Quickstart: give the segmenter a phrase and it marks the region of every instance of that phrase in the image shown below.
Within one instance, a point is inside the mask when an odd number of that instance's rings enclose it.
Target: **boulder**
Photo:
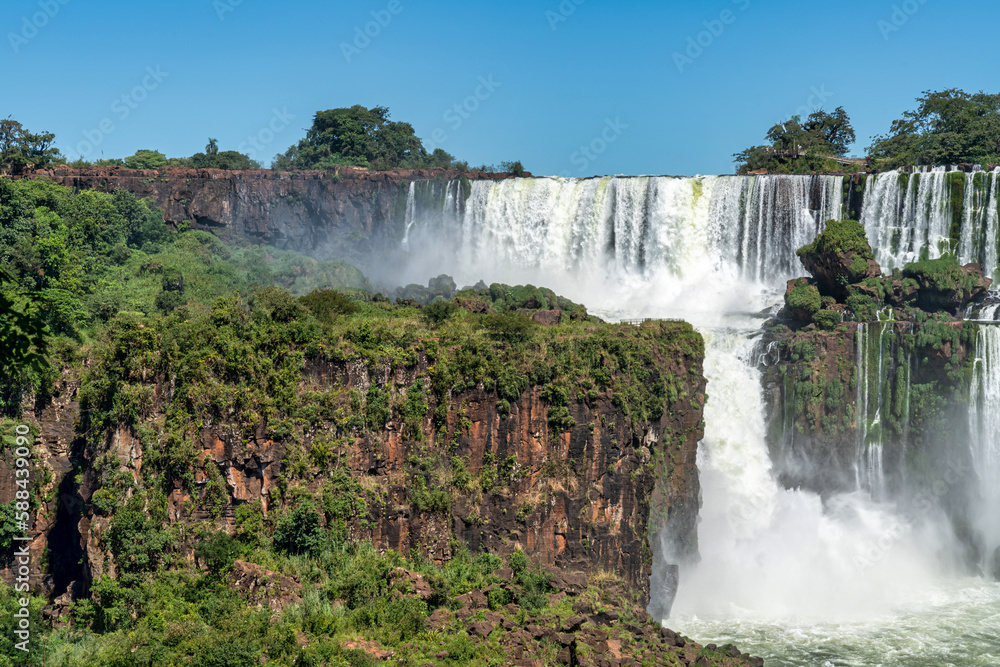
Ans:
[[[814,280],[800,277],[788,280],[784,297],[785,307],[779,317],[802,322],[811,322],[814,314],[821,309],[821,296]]]
[[[903,270],[903,276],[917,282],[916,301],[918,307],[929,312],[946,311],[957,315],[967,304],[987,294],[993,280],[985,276],[982,265],[973,262],[960,267],[956,255],[946,254],[939,258],[908,264]]]
[[[390,579],[391,585],[395,590],[404,595],[414,595],[424,601],[428,600],[434,595],[434,591],[430,585],[421,574],[404,569],[406,568],[397,567],[390,574]]]
[[[233,588],[243,593],[249,602],[257,604],[258,608],[266,607],[275,612],[279,612],[288,605],[301,603],[302,584],[287,576],[266,569],[259,565],[236,559],[228,578]]]
[[[881,277],[881,270],[874,258],[863,228],[857,221],[849,220],[838,221],[831,220],[826,223],[824,231],[811,243],[799,249],[797,253],[805,269],[814,276],[819,292],[823,295],[831,296],[842,302],[847,296],[847,285],[859,282],[867,277]]]

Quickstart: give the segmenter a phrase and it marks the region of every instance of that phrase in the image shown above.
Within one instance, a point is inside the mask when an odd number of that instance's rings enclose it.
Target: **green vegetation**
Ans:
[[[502,562],[495,556],[458,554],[443,567],[428,566],[421,555],[378,554],[361,536],[400,502],[420,516],[473,507],[467,523],[486,522],[476,514],[484,496],[507,499],[527,472],[511,451],[486,452],[476,473],[457,448],[473,428],[467,410],[468,395],[494,397],[500,420],[535,386],[547,411],[537,438],[545,440],[577,428],[577,412],[609,400],[624,414],[616,426],[638,432],[667,411],[688,410],[704,341],[686,322],[649,322],[637,327],[609,325],[587,315],[583,307],[538,286],[494,284],[461,291],[425,306],[371,294],[361,273],[341,262],[321,262],[271,248],[227,246],[208,233],[166,228],[157,209],[127,193],[74,192],[45,180],[0,181],[0,267],[8,279],[2,293],[22,314],[46,325],[27,354],[49,351],[52,366],[33,368],[27,355],[11,358],[19,373],[8,380],[5,407],[15,415],[29,390],[43,407],[60,378],[79,380],[75,450],[95,454],[71,483],[93,491],[81,513],[101,519],[91,544],[106,553],[106,575],[72,609],[75,627],[40,635],[48,657],[67,665],[127,664],[133,651],[154,664],[256,664],[263,653],[272,664],[365,664],[366,657],[343,646],[349,637],[376,640],[421,664],[441,652],[441,637],[425,627],[431,610],[455,606],[453,596],[499,581],[487,578]],[[203,437],[213,427],[235,442],[269,443],[283,457],[266,505],[233,501],[224,468],[205,453]],[[256,611],[227,587],[237,559],[248,560],[308,585],[302,603],[277,615]],[[522,622],[536,614],[552,614],[547,577],[514,556],[512,586],[488,590],[493,609],[518,604]],[[399,434],[407,453],[390,493],[374,473],[356,472],[347,451],[362,448],[378,467],[389,433]],[[447,664],[506,664],[500,644],[472,638],[449,626]],[[398,566],[422,572],[435,590],[430,600],[397,595],[390,572]],[[142,468],[127,469],[109,446],[118,433],[141,443]],[[519,504],[520,519],[527,521],[545,497]],[[0,515],[0,543],[13,534],[6,508]],[[572,461],[557,472],[570,480],[587,461]],[[232,535],[220,531],[226,511],[235,509]],[[21,336],[13,309],[0,322]],[[348,373],[371,381],[348,383]]]
[[[799,284],[789,291],[786,296],[786,305],[790,307],[804,312],[811,316],[818,312],[821,307],[821,299],[819,291],[815,286],[800,279]]]
[[[262,285],[277,284],[299,294],[324,286],[366,288],[368,283],[357,270],[340,261],[322,262],[290,252],[260,247],[230,248],[206,232],[175,232],[164,225],[158,211],[124,190],[110,195],[86,190],[77,194],[43,179],[10,181],[5,179],[0,181],[0,269],[5,280],[0,287],[0,335],[6,342],[3,361],[7,367],[0,388],[4,409],[15,409],[24,390],[43,391],[52,374],[44,368],[43,355],[48,350],[57,358],[57,365],[74,361],[79,344],[93,340],[105,329],[167,314],[183,317],[196,313],[210,313],[213,298],[239,293],[249,294]],[[112,325],[118,314],[130,314]]]
[[[981,268],[963,268],[954,253],[946,252],[936,259],[922,259],[895,270],[889,275],[882,275],[873,262],[873,256],[862,226],[857,221],[827,221],[824,231],[812,242],[798,249],[797,253],[806,269],[814,274],[819,290],[815,295],[804,277],[790,282],[785,297],[788,317],[795,320],[811,319],[822,329],[833,329],[840,320],[838,301],[846,307],[845,318],[863,322],[889,318],[921,321],[929,313],[947,312],[955,315],[963,307],[987,291],[989,283],[982,274]]]
[[[970,94],[958,89],[949,89],[941,91],[926,91],[917,99],[918,109],[903,112],[902,118],[893,121],[887,134],[874,137],[868,151],[873,164],[879,168],[892,168],[910,164],[925,165],[952,164],[966,162],[983,164],[1000,162],[1000,140],[997,135],[1000,124],[1000,95],[981,92]]]
[[[388,108],[355,106],[317,111],[304,139],[273,158],[270,168],[274,170],[331,169],[347,166],[362,167],[376,170],[444,168],[465,172],[471,170],[467,161],[458,161],[441,147],[428,152],[409,123],[390,121]],[[102,158],[94,162],[80,157],[69,165],[74,168],[121,166],[131,169],[156,170],[173,167],[180,168],[238,170],[255,170],[264,168],[261,163],[247,155],[233,150],[220,151],[216,139],[210,137],[204,151],[186,157],[170,157],[155,149],[141,149],[124,158]],[[56,136],[51,132],[31,133],[17,121],[7,119],[0,122],[0,175],[19,174],[32,169],[68,163],[53,145]],[[473,169],[490,173],[504,172],[520,177],[527,173],[520,161],[503,161],[497,166],[483,164]]]
[[[738,174],[764,169],[771,173],[807,173],[811,171],[839,171],[840,167],[831,157],[844,155],[855,139],[855,134],[848,115],[842,107],[838,107],[831,113],[820,110],[810,114],[804,122],[797,115],[782,123],[776,124],[766,133],[767,145],[754,146],[733,155]]]
[[[979,283],[976,275],[964,272],[956,255],[951,253],[946,253],[936,259],[925,259],[908,264],[902,270],[903,276],[915,280],[921,289],[930,289],[942,292],[953,291],[970,293]]]
[[[852,220],[827,220],[824,229],[812,242],[798,249],[796,253],[799,257],[809,254],[828,254],[853,253],[855,257],[863,260],[874,259],[864,228],[859,222]],[[858,275],[852,269],[852,274]]]
[[[833,330],[842,321],[842,317],[841,313],[835,310],[823,309],[816,312],[813,316],[812,320],[819,328],[827,330]]]
[[[41,310],[44,304],[36,291],[23,289],[12,274],[6,267],[0,266],[0,375],[8,378],[17,376],[26,368],[40,374],[48,364],[47,355],[49,341]]]
[[[18,122],[9,118],[0,120],[0,175],[18,174],[29,168],[42,168],[63,161],[59,151],[52,146],[56,135],[48,132],[31,133]]]
[[[317,111],[305,138],[273,158],[271,168],[275,170],[331,169],[341,166],[359,166],[377,170],[435,168],[455,169],[461,171],[470,170],[467,162],[457,160],[441,148],[436,148],[429,154],[410,123],[389,120],[390,114],[388,107],[366,108],[360,105]],[[483,164],[478,170],[491,172],[500,171],[523,177],[525,171],[520,161],[505,161],[497,168]]]
[[[891,169],[908,165],[932,165],[970,163],[983,165],[1000,163],[1000,95],[984,92],[970,93],[955,88],[938,91],[926,91],[916,99],[917,109],[903,112],[901,118],[894,120],[886,134],[874,136],[867,150],[867,164],[878,169]],[[830,158],[843,156],[856,137],[846,112],[839,106],[833,113],[817,110],[804,121],[797,116],[774,126],[766,133],[767,144],[751,147],[733,155],[739,174],[763,169],[771,173],[837,172],[846,169]],[[852,164],[847,169],[857,169]]]
[[[205,153],[197,153],[189,157],[170,158],[156,149],[141,149],[132,155],[124,158],[110,158],[90,162],[81,159],[72,163],[73,168],[82,168],[92,166],[122,166],[130,169],[159,170],[167,167],[209,169],[240,170],[261,169],[262,165],[245,154],[229,150],[219,152],[214,139],[210,139]]]
[[[259,583],[267,585],[282,577],[295,582],[294,596],[274,611],[266,605],[275,597],[261,596],[262,609],[247,603],[247,595],[232,588],[227,572],[233,563],[225,554],[207,572],[185,564],[130,584],[104,576],[94,584],[94,598],[75,602],[69,614],[73,625],[54,632],[32,634],[32,652],[24,663],[13,648],[17,595],[6,585],[0,587],[0,664],[41,664],[71,667],[107,667],[138,664],[208,667],[253,665],[354,667],[381,664],[367,650],[392,650],[392,664],[488,667],[512,664],[511,648],[501,641],[503,629],[484,635],[469,631],[470,623],[490,619],[487,627],[536,625],[551,629],[551,637],[528,641],[527,650],[553,665],[561,646],[555,640],[565,621],[575,615],[574,605],[584,605],[597,614],[613,612],[621,621],[602,630],[639,658],[669,645],[638,643],[629,628],[644,626],[649,636],[658,637],[658,626],[646,617],[637,600],[613,575],[597,573],[576,596],[550,597],[549,575],[527,564],[520,551],[513,551],[506,564],[514,574],[507,581],[496,574],[506,565],[503,558],[491,553],[472,554],[458,542],[451,559],[442,566],[387,550],[383,555],[369,542],[327,543],[313,556],[289,555],[268,546],[256,550],[254,559],[268,575]],[[32,597],[29,609],[33,629],[41,628],[44,599]],[[486,607],[468,609],[458,597],[470,592],[486,597]],[[203,554],[229,551],[226,540],[208,536]],[[411,584],[418,576],[427,584],[427,592],[418,595]],[[724,655],[689,645],[723,664]],[[594,649],[580,640],[581,656]]]

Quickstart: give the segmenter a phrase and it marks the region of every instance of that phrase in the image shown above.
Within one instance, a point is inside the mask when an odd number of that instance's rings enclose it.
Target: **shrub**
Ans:
[[[166,534],[148,517],[137,495],[133,497],[126,507],[118,511],[111,519],[106,536],[108,546],[122,570],[126,572],[140,572],[156,570],[167,544]]]
[[[500,164],[500,170],[511,174],[517,177],[523,177],[525,172],[524,168],[521,162],[519,160],[515,161],[502,161]]]
[[[526,555],[520,550],[515,550],[508,559],[508,564],[512,571],[515,578],[518,577],[526,571],[529,564],[529,561]]]
[[[821,329],[830,330],[834,329],[841,321],[841,315],[838,311],[823,309],[815,313],[812,318],[814,323]]]
[[[199,542],[195,550],[195,556],[198,561],[205,564],[211,573],[218,575],[228,572],[240,551],[239,543],[228,534],[224,532],[217,532]]]
[[[276,549],[293,554],[306,554],[317,555],[321,550],[324,542],[325,532],[321,525],[321,516],[318,509],[311,503],[306,502],[300,505],[289,513],[283,516],[278,522],[274,532],[273,542]]]
[[[481,322],[492,338],[512,344],[526,343],[531,340],[532,334],[536,324],[532,319],[517,313],[507,312],[487,314],[481,318]]]
[[[975,275],[967,274],[962,270],[957,256],[951,253],[946,253],[936,259],[926,259],[908,264],[902,270],[903,276],[914,280],[923,288],[929,288],[941,291],[969,291],[977,285],[977,279]]]
[[[429,304],[422,309],[422,314],[426,321],[433,325],[437,325],[443,322],[452,316],[458,310],[458,306],[454,302],[439,300]]]
[[[168,314],[184,303],[185,299],[181,292],[177,291],[161,291],[157,296],[154,303],[157,309],[164,314]]]
[[[800,310],[812,315],[821,309],[822,301],[818,288],[812,284],[806,283],[801,283],[790,291],[786,297],[786,302],[789,307]]]
[[[319,289],[299,298],[300,303],[310,310],[319,322],[329,323],[335,320],[337,316],[353,314],[360,309],[356,301],[341,292],[331,289]]]
[[[236,537],[242,543],[252,548],[260,544],[261,537],[264,533],[264,516],[261,504],[257,502],[242,504],[237,507],[235,511]]]
[[[867,240],[864,228],[859,222],[852,220],[827,220],[823,231],[809,244],[798,249],[796,254],[800,256],[813,253],[826,254],[853,253],[863,260],[874,259],[870,246]]]
[[[825,390],[825,402],[828,412],[836,411],[839,406],[844,393],[844,386],[840,380],[834,379],[827,383]]]

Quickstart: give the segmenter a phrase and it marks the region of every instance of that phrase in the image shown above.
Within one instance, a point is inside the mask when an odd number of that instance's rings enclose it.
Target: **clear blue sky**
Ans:
[[[1000,3],[932,0],[808,2],[741,0],[614,2],[607,0],[473,2],[401,0],[326,2],[242,0],[175,0],[171,2],[60,0],[5,0],[0,7],[1,116],[17,119],[30,129],[54,131],[59,148],[69,157],[125,157],[140,148],[155,148],[171,156],[188,156],[203,149],[209,135],[218,139],[221,150],[251,149],[265,163],[302,137],[315,111],[356,104],[389,106],[394,120],[409,121],[423,140],[475,165],[519,158],[534,174],[704,174],[733,172],[732,153],[762,141],[766,128],[811,104],[830,110],[842,105],[851,116],[858,138],[853,153],[862,154],[873,134],[883,133],[922,91],[957,88],[998,92]],[[366,27],[375,37],[356,38]]]

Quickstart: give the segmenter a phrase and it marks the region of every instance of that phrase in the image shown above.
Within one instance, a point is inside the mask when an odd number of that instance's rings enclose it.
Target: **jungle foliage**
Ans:
[[[875,167],[887,169],[908,165],[934,165],[964,163],[976,163],[983,164],[1000,162],[1000,94],[981,92],[971,94],[959,89],[952,88],[940,91],[926,91],[916,99],[917,109],[904,111],[901,118],[894,120],[886,134],[873,137],[868,153]]]

